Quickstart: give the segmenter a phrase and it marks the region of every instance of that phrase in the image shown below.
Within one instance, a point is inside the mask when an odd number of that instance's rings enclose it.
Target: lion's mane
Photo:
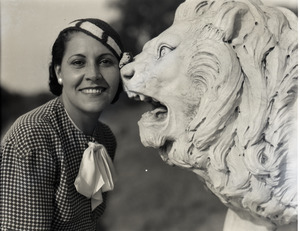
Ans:
[[[297,217],[297,178],[295,172],[297,168],[297,151],[296,147],[297,135],[297,39],[297,19],[292,13],[285,9],[281,8],[268,7],[255,0],[248,1],[244,0],[212,1],[187,0],[176,11],[174,23],[189,21],[195,34],[194,49],[190,54],[192,58],[188,70],[188,74],[202,95],[198,113],[187,129],[190,143],[188,148],[189,162],[193,170],[204,179],[208,187],[229,207],[236,211],[240,209],[247,210],[252,214],[278,225],[289,223],[295,221]]]

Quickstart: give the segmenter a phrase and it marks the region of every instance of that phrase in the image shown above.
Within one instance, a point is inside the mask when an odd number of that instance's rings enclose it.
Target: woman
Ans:
[[[105,206],[106,191],[112,190],[114,177],[112,162],[110,158],[114,157],[116,146],[115,138],[109,127],[98,121],[101,112],[111,103],[116,101],[121,90],[119,63],[123,50],[119,35],[106,23],[98,19],[81,19],[73,22],[65,29],[61,31],[52,48],[52,61],[49,68],[50,75],[49,82],[51,92],[58,97],[20,117],[13,125],[4,138],[1,145],[0,200],[0,216],[1,230],[96,230],[96,220],[103,214]]]

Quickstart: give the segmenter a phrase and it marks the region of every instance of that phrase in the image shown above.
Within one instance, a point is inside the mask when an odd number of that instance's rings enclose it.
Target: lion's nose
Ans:
[[[133,63],[130,63],[122,67],[121,72],[121,76],[124,82],[125,81],[130,79],[134,76],[135,72],[134,68],[133,65],[134,67]]]

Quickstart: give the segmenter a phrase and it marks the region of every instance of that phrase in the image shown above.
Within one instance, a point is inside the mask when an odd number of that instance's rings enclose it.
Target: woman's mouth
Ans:
[[[100,88],[89,88],[81,89],[80,91],[85,94],[100,94],[106,90],[107,89],[102,87]]]

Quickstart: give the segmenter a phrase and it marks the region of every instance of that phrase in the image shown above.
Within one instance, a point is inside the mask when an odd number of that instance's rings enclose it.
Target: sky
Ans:
[[[49,91],[48,86],[48,66],[51,56],[51,47],[59,32],[70,22],[79,18],[94,17],[103,19],[109,23],[116,20],[120,17],[120,12],[115,9],[107,7],[107,3],[113,0],[18,0],[1,0],[1,73],[1,86],[12,93],[25,94],[29,95]],[[269,5],[279,5],[283,2],[290,7],[297,5],[297,0],[262,0]]]

